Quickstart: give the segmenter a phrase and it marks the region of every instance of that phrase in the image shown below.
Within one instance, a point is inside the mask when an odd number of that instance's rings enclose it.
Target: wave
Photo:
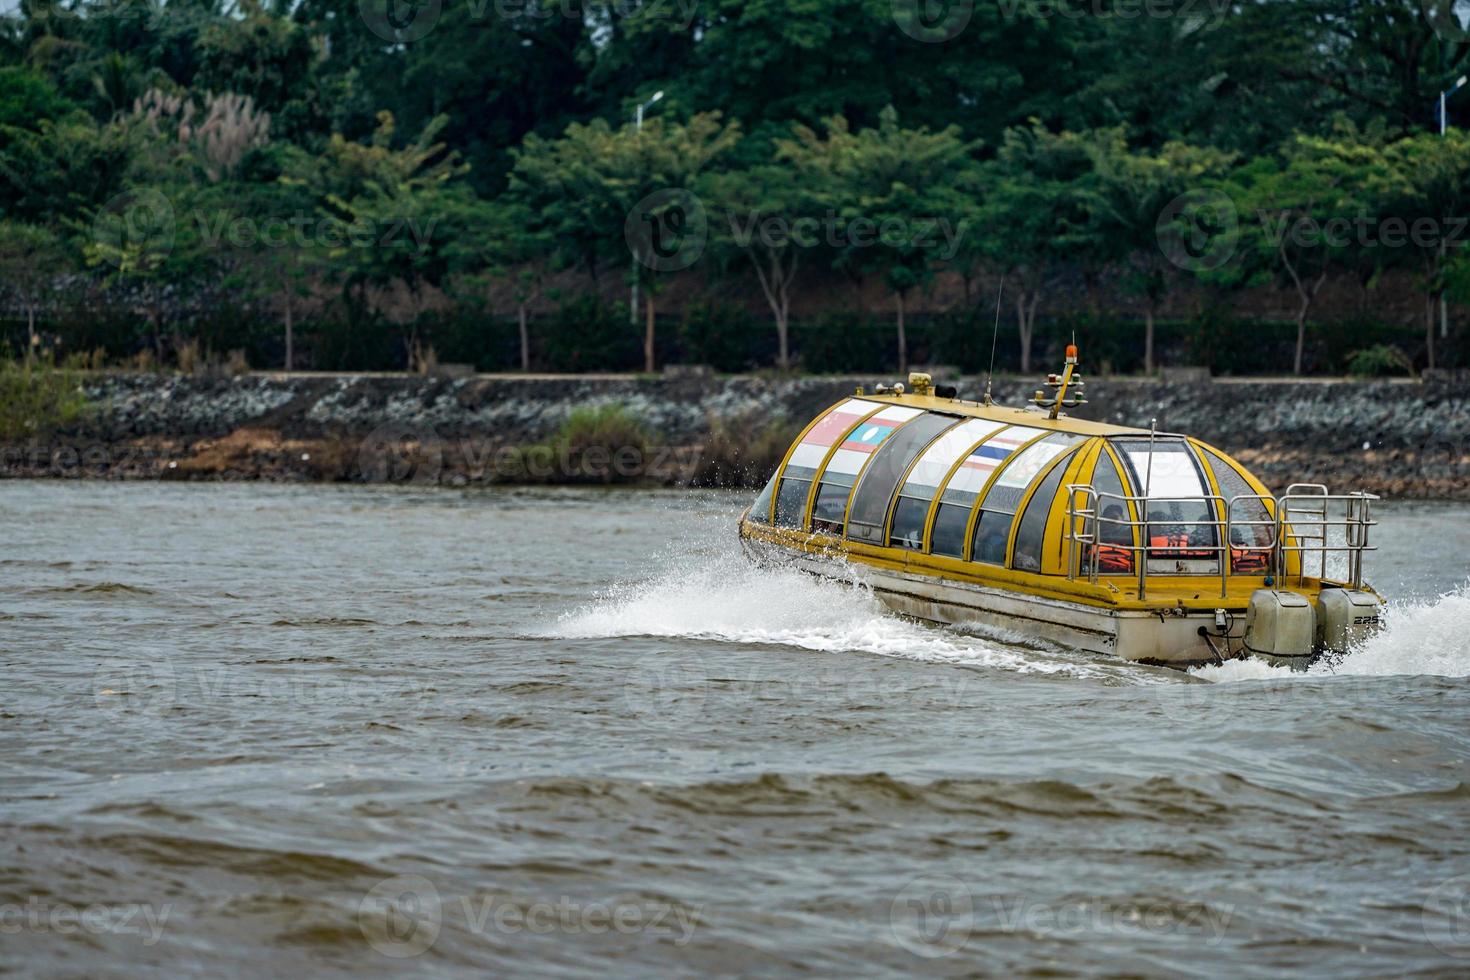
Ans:
[[[966,666],[989,667],[1025,673],[1090,676],[1107,670],[1081,655],[1056,651],[1010,648],[1019,638],[926,626],[895,616],[861,585],[825,581],[805,572],[755,565],[736,553],[696,559],[694,565],[665,572],[645,581],[617,586],[599,595],[593,602],[562,617],[544,636],[562,639],[591,639],[641,636],[697,639],[744,644],[770,644],[823,652],[860,652],[905,659]]]
[[[1190,672],[1200,679],[1217,682],[1338,676],[1434,676],[1458,678],[1470,675],[1470,601],[1470,582],[1433,600],[1390,602],[1383,611],[1383,628],[1346,657],[1336,662],[1321,661],[1303,674],[1255,660],[1231,661],[1221,666],[1204,667]]]

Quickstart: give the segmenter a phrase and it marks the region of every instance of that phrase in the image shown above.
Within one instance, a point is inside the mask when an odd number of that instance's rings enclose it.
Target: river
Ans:
[[[1336,669],[1301,676],[1246,662],[1184,675],[1006,638],[928,627],[885,614],[865,592],[747,565],[733,535],[744,495],[586,490],[430,491],[405,488],[15,481],[0,483],[0,652],[0,967],[28,975],[378,975],[1001,974],[1461,975],[1470,970],[1470,505],[1386,503],[1368,578],[1392,599],[1386,631]]]

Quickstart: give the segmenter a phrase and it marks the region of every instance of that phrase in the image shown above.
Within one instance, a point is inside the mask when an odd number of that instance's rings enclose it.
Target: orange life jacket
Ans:
[[[1238,573],[1264,572],[1268,565],[1268,553],[1264,551],[1238,549],[1233,547],[1231,552],[1232,570]]]
[[[1208,559],[1214,557],[1215,553],[1211,550],[1193,551],[1186,550],[1190,543],[1188,535],[1184,534],[1153,535],[1150,540],[1151,549],[1167,553],[1165,557]]]
[[[1131,573],[1133,569],[1133,558],[1129,548],[1104,544],[1096,547],[1099,571],[1116,572]]]

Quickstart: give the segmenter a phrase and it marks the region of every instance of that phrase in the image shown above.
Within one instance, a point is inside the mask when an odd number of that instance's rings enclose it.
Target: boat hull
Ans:
[[[1034,595],[928,574],[913,573],[784,547],[775,543],[742,537],[746,552],[753,560],[792,567],[826,579],[862,586],[896,613],[937,624],[1005,631],[1064,647],[1120,657],[1125,660],[1185,669],[1219,661],[1215,650],[1199,630],[1213,626],[1214,612],[1181,609],[1157,610],[1126,610]],[[1239,652],[1220,650],[1226,657]]]

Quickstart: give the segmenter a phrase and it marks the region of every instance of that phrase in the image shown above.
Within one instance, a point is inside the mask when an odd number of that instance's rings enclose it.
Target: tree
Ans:
[[[410,303],[406,357],[411,367],[422,362],[417,313],[424,287],[441,284],[451,271],[449,237],[436,231],[444,214],[461,214],[469,204],[469,189],[460,180],[467,167],[436,138],[446,120],[434,119],[408,144],[394,149],[395,119],[385,111],[369,143],[355,142],[335,133],[321,157],[295,154],[284,178],[310,192],[322,219],[314,255],[341,285],[350,317],[377,312],[372,292],[402,287]]]
[[[1306,333],[1311,308],[1334,267],[1357,253],[1366,243],[1356,242],[1357,217],[1367,215],[1370,204],[1363,194],[1364,176],[1379,164],[1381,150],[1347,123],[1337,139],[1297,136],[1277,154],[1258,158],[1239,171],[1232,180],[1242,214],[1246,216],[1244,242],[1253,261],[1243,262],[1244,270],[1263,265],[1273,268],[1290,283],[1297,296],[1294,374],[1303,374]]]
[[[1427,367],[1436,367],[1435,338],[1439,307],[1450,285],[1450,273],[1464,246],[1463,217],[1470,212],[1470,133],[1453,129],[1445,135],[1421,134],[1393,142],[1383,150],[1383,165],[1366,172],[1367,192],[1377,202],[1382,245],[1417,255],[1422,269],[1421,284],[1425,294]]]
[[[1092,133],[1082,142],[1092,163],[1085,205],[1089,213],[1089,234],[1125,268],[1125,288],[1144,299],[1145,307],[1144,373],[1152,375],[1155,365],[1155,328],[1158,309],[1167,291],[1174,266],[1159,241],[1159,225],[1168,208],[1187,194],[1207,190],[1223,178],[1233,160],[1233,155],[1216,149],[1172,142],[1155,152],[1130,149],[1121,127]]]
[[[821,219],[818,195],[808,180],[799,177],[788,161],[715,174],[701,189],[713,208],[711,240],[731,257],[741,262],[748,260],[772,315],[778,338],[778,367],[785,371],[791,364],[789,325],[792,287],[803,264],[803,253],[822,247],[820,241],[808,235]]]
[[[649,226],[677,214],[685,216],[698,201],[694,190],[701,175],[741,140],[739,124],[722,122],[719,113],[700,113],[683,124],[658,117],[645,121],[641,130],[627,124],[615,130],[600,118],[587,125],[572,124],[559,140],[544,140],[531,135],[516,153],[508,192],[512,200],[545,219],[542,226],[595,280],[601,264],[628,262],[629,276],[639,283],[646,294],[644,347],[646,371],[655,370],[655,294],[668,267],[638,247],[639,236],[668,230]]]
[[[90,240],[82,246],[87,265],[103,272],[105,282],[127,295],[148,324],[155,355],[161,363],[164,358],[163,329],[180,315],[200,287],[214,280],[216,253],[194,216],[209,212],[209,205],[198,189],[185,181],[172,184],[157,183],[130,190],[93,215]]]
[[[965,230],[956,226],[962,207],[961,183],[977,145],[962,139],[957,126],[933,134],[925,128],[900,128],[896,111],[890,106],[881,111],[878,127],[853,132],[842,116],[825,120],[825,137],[804,126],[795,126],[793,139],[777,141],[778,154],[794,163],[797,180],[815,187],[817,200],[843,224],[835,264],[859,274],[879,273],[895,298],[897,354],[900,373],[907,370],[906,299],[910,291],[931,281],[942,250]]]
[[[528,310],[544,293],[558,257],[553,237],[547,232],[540,218],[520,202],[507,198],[470,204],[467,218],[474,231],[452,237],[450,262],[455,275],[463,285],[480,294],[490,294],[496,285],[506,285],[516,306],[520,369],[529,372],[532,362]]]
[[[989,260],[1005,274],[1007,281],[1016,284],[1015,300],[1022,372],[1029,372],[1037,309],[1056,267],[1067,258],[1075,244],[1088,234],[1089,213],[1077,187],[1090,173],[1091,161],[1080,141],[1071,134],[1054,134],[1035,119],[1029,127],[1008,130],[996,158],[985,165],[981,181],[985,200],[979,209]]]
[[[55,291],[58,278],[65,275],[71,263],[71,255],[57,235],[47,228],[10,221],[0,221],[0,281],[25,311],[27,320],[26,363],[30,363],[39,344],[39,338],[36,327],[37,315]]]

